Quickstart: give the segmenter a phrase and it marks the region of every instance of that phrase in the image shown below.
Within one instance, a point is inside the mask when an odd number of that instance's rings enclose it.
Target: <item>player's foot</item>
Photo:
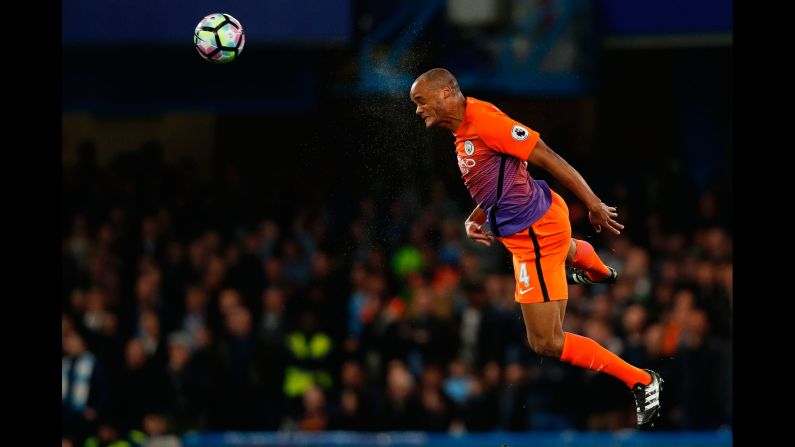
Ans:
[[[587,285],[599,283],[606,284],[613,284],[616,282],[618,274],[614,268],[608,266],[609,274],[604,278],[600,280],[592,280],[583,270],[575,268],[566,268],[567,284],[574,284]]]
[[[649,373],[652,378],[651,384],[645,385],[638,383],[632,389],[635,398],[637,413],[637,423],[639,429],[654,427],[653,421],[659,416],[661,407],[660,404],[660,395],[662,390],[663,380],[656,372],[646,369],[645,371]]]

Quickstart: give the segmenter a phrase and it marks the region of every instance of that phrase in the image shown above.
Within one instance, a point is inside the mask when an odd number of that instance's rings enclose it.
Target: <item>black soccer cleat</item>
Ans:
[[[617,271],[613,268],[608,266],[609,275],[603,279],[597,281],[591,280],[583,270],[575,268],[567,268],[566,270],[567,284],[590,285],[599,283],[604,284],[614,284],[616,281],[618,276]]]
[[[639,429],[650,428],[654,426],[653,422],[660,414],[661,407],[660,402],[660,397],[662,390],[663,380],[657,372],[645,369],[652,377],[652,381],[649,385],[636,384],[632,390],[635,400],[637,412],[637,424]]]

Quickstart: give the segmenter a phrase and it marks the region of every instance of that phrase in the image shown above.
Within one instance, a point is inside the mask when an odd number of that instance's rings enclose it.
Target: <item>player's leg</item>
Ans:
[[[572,238],[571,241],[566,263],[574,269],[567,273],[568,277],[568,282],[572,284],[614,283],[617,278],[617,271],[611,267],[606,266],[596,253],[591,244],[585,241]]]
[[[567,254],[566,263],[567,266],[571,266],[577,252],[577,248],[574,237],[573,239],[572,237],[569,250]]]
[[[628,363],[590,338],[563,331],[562,323],[565,313],[567,300],[551,300],[546,302],[520,303],[526,328],[528,341],[531,347],[537,354],[555,358],[578,367],[606,373],[624,382],[633,392],[636,404],[638,427],[651,425],[660,412],[660,394],[662,390],[662,380],[658,374],[652,371],[643,370]]]
[[[637,384],[646,385],[651,382],[651,375],[643,370],[631,365],[590,338],[563,331],[562,326],[562,321],[565,314],[566,300],[557,300],[548,302],[530,303],[522,303],[521,307],[530,346],[538,355],[557,358],[564,362],[583,368],[604,372],[622,381],[630,388]]]
[[[624,381],[631,389],[636,383],[647,384],[651,379],[648,373],[627,363],[589,338],[563,332],[562,327],[565,310],[565,302],[568,298],[568,288],[565,263],[571,251],[571,231],[567,207],[561,197],[553,192],[553,199],[549,209],[542,217],[525,231],[500,239],[503,244],[513,255],[513,264],[516,282],[515,300],[521,304],[529,344],[534,351],[540,355],[558,358],[573,365],[605,372]]]
[[[609,374],[624,382],[635,394],[639,426],[647,425],[659,412],[659,393],[661,389],[659,376],[631,365],[590,338],[562,331],[568,296],[568,287],[566,275],[566,261],[571,251],[571,232],[566,205],[557,195],[553,195],[553,203],[548,212],[525,232],[501,239],[502,244],[513,253],[515,276],[517,281],[515,299],[521,306],[529,344],[534,351],[540,355],[557,358],[572,365]]]
[[[535,303],[520,303],[526,330],[528,342],[531,348],[536,354],[547,357],[560,358],[563,351],[565,339],[565,334],[562,329],[562,323],[564,318],[567,300],[552,301]]]

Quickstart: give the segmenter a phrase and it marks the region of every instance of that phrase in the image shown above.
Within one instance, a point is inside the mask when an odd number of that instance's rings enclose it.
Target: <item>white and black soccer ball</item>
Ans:
[[[194,37],[194,44],[196,49],[203,58],[209,61],[220,64],[230,62],[236,59],[242,51],[245,43],[245,35],[240,22],[230,15],[223,13],[213,13],[203,18],[195,28]]]

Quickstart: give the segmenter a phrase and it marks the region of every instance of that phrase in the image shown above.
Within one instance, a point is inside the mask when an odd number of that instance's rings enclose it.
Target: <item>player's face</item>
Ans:
[[[443,117],[442,99],[439,91],[434,91],[430,89],[424,81],[417,81],[412,86],[410,94],[411,100],[417,105],[415,113],[422,118],[427,128],[433,127],[437,125]]]

